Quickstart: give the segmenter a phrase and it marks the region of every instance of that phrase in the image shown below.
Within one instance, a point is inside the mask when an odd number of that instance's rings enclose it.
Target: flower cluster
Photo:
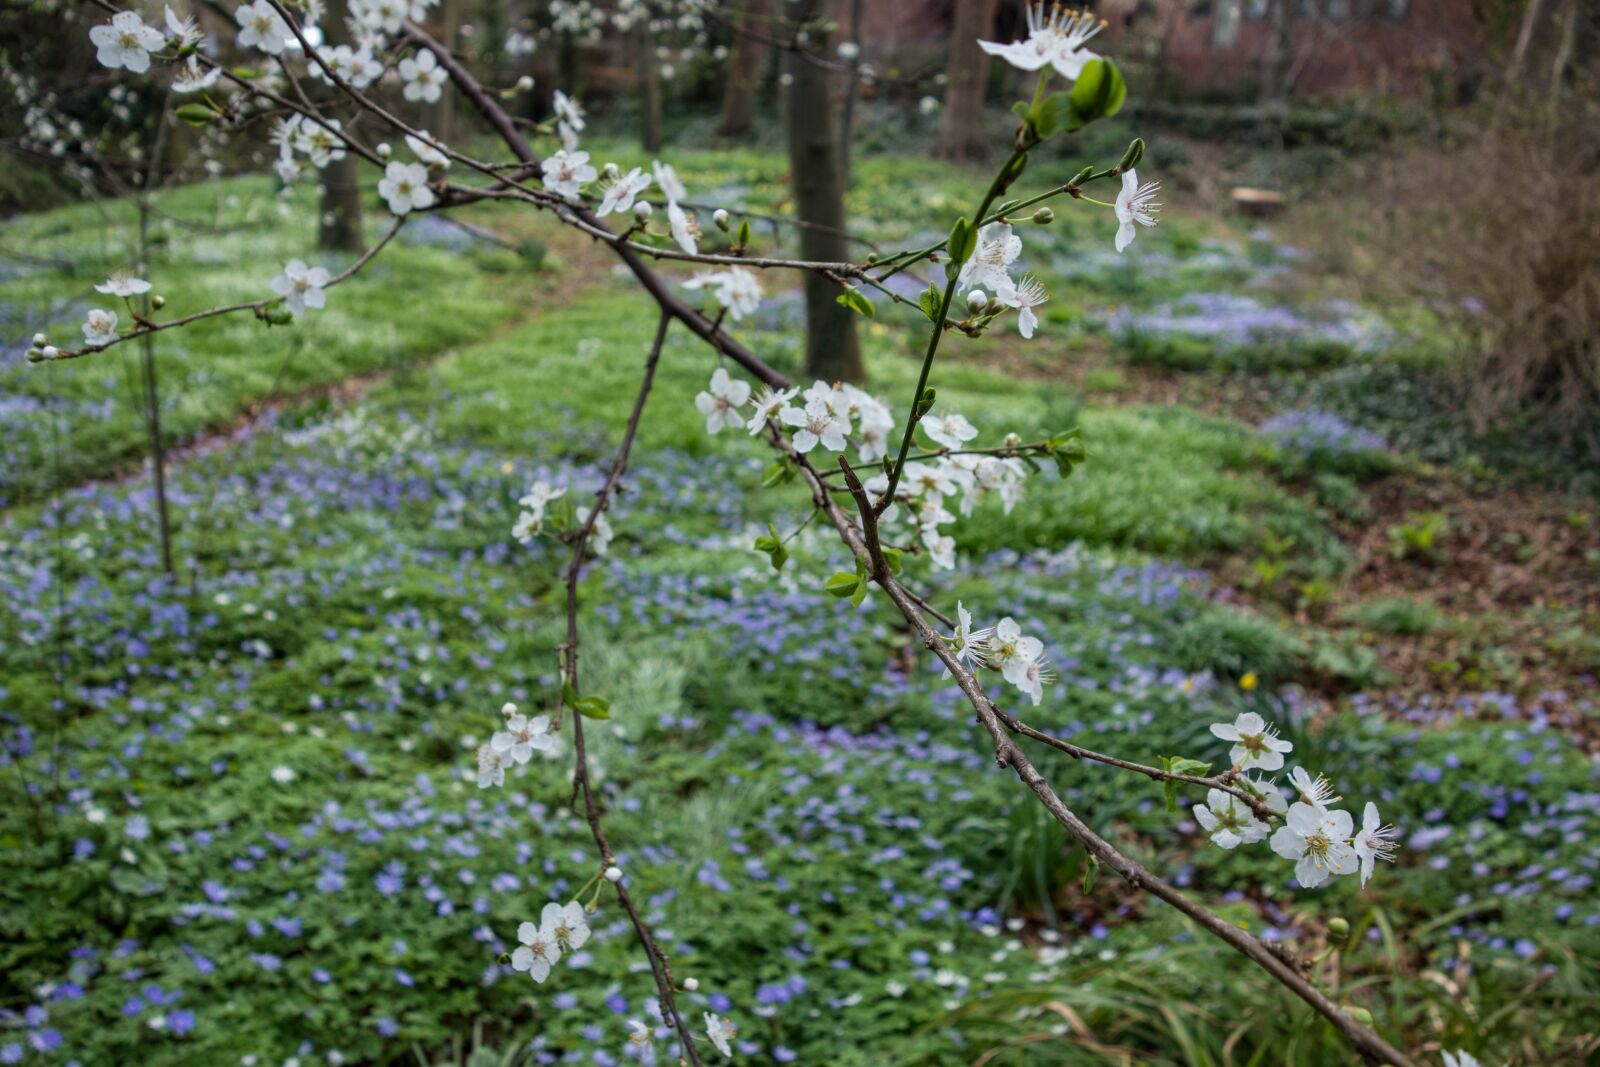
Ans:
[[[1239,777],[1238,784],[1284,822],[1274,832],[1243,799],[1217,788],[1208,792],[1205,806],[1192,809],[1196,818],[1217,846],[1227,849],[1267,839],[1276,854],[1295,863],[1295,877],[1304,888],[1314,888],[1337,876],[1359,873],[1362,885],[1367,884],[1378,860],[1393,860],[1395,829],[1382,824],[1375,803],[1365,805],[1361,830],[1356,832],[1351,814],[1329,806],[1339,800],[1327,778],[1296,766],[1289,777],[1295,801],[1289,804],[1273,782]],[[1294,750],[1258,712],[1243,712],[1231,723],[1215,723],[1209,728],[1214,736],[1232,742],[1229,758],[1235,771],[1274,771],[1284,767],[1284,755]]]
[[[956,632],[946,639],[955,658],[970,668],[989,668],[999,671],[1007,682],[1029,697],[1036,707],[1042,700],[1043,686],[1055,680],[1054,672],[1049,668],[1042,640],[1023,633],[1019,624],[1011,617],[1004,618],[992,628],[973,630],[970,612],[958,601]]]
[[[551,722],[548,716],[537,716],[531,719],[519,713],[517,704],[507,702],[501,709],[505,728],[494,733],[488,743],[477,749],[477,780],[480,790],[504,784],[506,770],[510,765],[526,765],[535,752],[550,751],[557,741],[550,729]]]
[[[538,924],[525,921],[519,925],[516,936],[519,947],[511,954],[511,964],[514,970],[528,972],[535,983],[543,983],[564,952],[571,953],[579,949],[588,941],[590,934],[583,907],[575,901],[563,905],[553,901],[545,904]]]
[[[525,495],[517,501],[522,510],[513,527],[513,538],[524,544],[530,543],[535,535],[542,531],[546,510],[550,503],[565,496],[567,489],[563,487],[553,487],[544,480],[536,480]]]
[[[1038,322],[1036,309],[1049,299],[1042,284],[1029,275],[1013,280],[1010,269],[1022,252],[1022,241],[1010,223],[994,222],[979,228],[975,250],[962,266],[958,279],[958,287],[967,290],[967,308],[974,314],[995,314],[1004,309],[1015,309],[1018,313],[1018,329],[1024,338],[1032,338]]]

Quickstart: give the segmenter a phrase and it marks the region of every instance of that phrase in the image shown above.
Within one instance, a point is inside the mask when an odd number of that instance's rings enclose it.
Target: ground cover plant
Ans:
[[[395,336],[391,303],[354,297],[405,225],[374,226],[375,252],[323,273],[289,262],[268,296],[219,289],[209,300],[244,302],[242,326],[319,350],[353,336],[352,353],[307,363],[300,386],[366,381],[260,410],[282,381],[235,375],[178,432],[225,429],[171,464],[179,573],[164,565],[149,531],[153,494],[142,478],[72,484],[138,443],[116,424],[75,453],[73,411],[41,403],[51,474],[5,512],[1,643],[7,859],[1,1059],[8,1062],[694,1062],[1128,1062],[1584,1062],[1600,925],[1589,836],[1600,798],[1580,722],[1594,713],[1592,692],[1346,695],[1333,702],[1289,682],[1311,670],[1362,677],[1361,653],[1281,615],[1243,607],[1221,568],[1248,552],[1261,585],[1335,583],[1351,570],[1339,503],[1408,462],[1374,434],[1321,411],[1288,410],[1259,429],[1177,407],[1096,405],[987,366],[984,333],[1078,328],[1042,312],[1040,279],[1012,273],[1013,227],[989,216],[1037,142],[1120,101],[1121,74],[1082,51],[1091,22],[1030,8],[1031,45],[991,45],[1021,67],[1048,45],[1038,93],[1019,106],[1013,153],[970,218],[971,172],[922,183],[888,160],[863,160],[864,189],[933,188],[870,239],[922,251],[858,264],[806,264],[741,225],[748,198],[774,197],[772,160],[746,151],[652,168],[661,207],[636,210],[646,167],[583,168],[580,112],[567,100],[538,186],[411,131],[412,165],[346,137],[346,148],[385,166],[379,195],[398,214],[484,200],[469,227],[406,248],[416,284],[466,294],[417,335]],[[194,345],[180,382],[202,382],[239,344],[206,310],[137,311],[125,333],[88,311],[81,344],[52,344],[69,304],[46,303],[30,389],[82,372],[92,396],[99,362],[144,334]],[[799,397],[794,295],[763,290],[745,265],[827,274],[863,320],[872,393],[819,381]],[[1044,283],[1067,283],[1073,247],[1124,247],[1153,212],[1137,140],[1114,167],[1067,168],[1045,183],[1064,218],[1103,181],[1125,179],[1110,228],[1037,216]],[[489,93],[421,30],[396,18],[408,91],[444,70],[531,172],[538,158]],[[211,63],[123,11],[95,39],[122,67],[169,48],[203,79]],[[697,176],[742,173],[721,238],[694,232],[676,184]],[[242,11],[240,45],[310,48],[295,11],[265,0]],[[620,252],[632,283],[518,243],[563,249],[564,226]],[[1399,523],[1400,563],[1436,565],[1448,519]],[[1198,282],[1217,246],[1183,229],[1158,250]],[[1394,636],[1435,632],[1430,617],[1379,606],[1348,617]],[[87,225],[71,212],[33,219],[16,239],[66,245]],[[677,296],[639,257],[676,258],[701,268]],[[557,298],[515,319],[520,271]],[[319,344],[301,332],[349,297],[344,321]],[[1356,830],[1329,782],[1368,805]],[[323,153],[308,126],[280,158]],[[66,287],[29,273],[25,299]],[[527,205],[556,216],[552,224],[511,221]],[[1259,776],[1295,766],[1284,793]],[[329,70],[355,106],[386,116]],[[309,102],[300,121],[334,130]]]

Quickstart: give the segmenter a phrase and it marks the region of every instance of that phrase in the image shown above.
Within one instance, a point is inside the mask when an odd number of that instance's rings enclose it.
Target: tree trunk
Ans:
[[[1289,74],[1296,18],[1301,0],[1272,0],[1269,12],[1270,25],[1265,56],[1263,60],[1260,99],[1261,104],[1268,107],[1287,105],[1290,93],[1290,81]]]
[[[984,107],[989,66],[988,57],[977,44],[979,38],[989,38],[992,33],[997,9],[997,0],[956,0],[948,58],[946,99],[936,151],[938,157],[954,160],[965,160],[982,154],[993,139],[987,135],[984,122]]]
[[[358,252],[363,248],[361,213],[360,159],[352,153],[347,153],[344,158],[330,163],[321,171],[321,206],[318,246],[322,250]],[[347,0],[328,0],[322,28],[328,44],[334,46],[351,43],[346,20]]]
[[[810,260],[841,261],[847,258],[846,217],[828,71],[792,50],[784,54],[784,71],[790,76],[784,95],[789,159],[798,219],[815,225],[800,228],[801,257]],[[837,304],[838,287],[823,276],[808,272],[804,278],[807,319],[806,373],[826,381],[863,380],[864,374],[853,311]],[[828,8],[827,0],[798,0],[791,5],[791,18],[811,26],[810,50],[826,52],[827,40],[819,28]]]
[[[647,25],[641,22],[636,31],[636,52],[640,82],[641,128],[641,146],[644,152],[651,154],[659,153],[662,146],[662,88],[659,64],[654,42]]]
[[[736,30],[729,63],[721,120],[716,131],[721,136],[743,136],[753,131],[757,90],[768,49],[766,44]],[[738,24],[760,34],[767,32],[764,18],[770,11],[770,0],[744,0],[737,15]]]
[[[853,141],[855,109],[859,88],[859,72],[861,61],[861,25],[863,0],[851,0],[850,5],[849,41],[854,45],[855,50],[848,62],[843,107],[840,126],[840,165],[841,179],[845,188],[849,188],[851,177],[851,158]]]

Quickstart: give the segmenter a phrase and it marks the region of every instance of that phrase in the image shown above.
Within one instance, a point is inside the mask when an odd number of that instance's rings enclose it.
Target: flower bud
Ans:
[[[1022,443],[1020,435],[1015,432],[1009,432],[1004,439],[1004,447],[1008,449],[1014,450],[1020,447]]]
[[[846,41],[840,43],[837,48],[837,53],[839,57],[847,62],[855,60],[860,55],[860,49],[859,45],[852,41]]]
[[[375,150],[377,155],[382,159],[387,159],[391,156],[392,152],[391,146],[386,142],[378,143]]]
[[[532,90],[535,83],[533,78],[527,74],[519,78],[515,84],[516,91],[521,92],[527,92]]]
[[[620,173],[619,167],[613,162],[607,162],[602,169],[602,174],[604,178],[613,181],[617,179]]]
[[[1118,166],[1118,171],[1125,172],[1135,168],[1142,159],[1146,143],[1140,138],[1135,138],[1128,147]]]
[[[724,209],[718,208],[713,214],[713,220],[717,227],[725,232],[729,230],[730,222],[729,213]]]
[[[45,357],[43,351],[36,347],[29,347],[25,353],[25,358],[30,362],[41,362]]]
[[[151,299],[152,309],[159,310],[165,307],[166,301],[163,295],[159,294],[155,294]]]
[[[1348,921],[1341,916],[1336,916],[1329,920],[1327,928],[1327,939],[1330,944],[1336,947],[1344,945],[1350,936],[1350,927]]]
[[[43,359],[49,360],[58,358],[59,354],[59,350],[54,346],[47,345],[42,348],[41,355]]]
[[[604,870],[603,875],[606,880],[613,883],[620,882],[623,876],[622,870],[616,866],[609,866]]]
[[[989,305],[989,296],[981,289],[973,289],[966,295],[966,302],[969,312],[975,314],[982,312]]]
[[[34,335],[32,339],[33,346],[43,347],[49,342],[46,333],[40,332]]]
[[[648,222],[653,214],[653,206],[647,201],[641,200],[636,202],[633,209],[633,213],[637,221],[641,223]]]
[[[512,702],[507,702],[502,706],[501,713],[504,717],[509,718],[515,715],[518,710],[518,706]]]
[[[1036,224],[1047,225],[1053,222],[1055,217],[1054,211],[1048,207],[1042,207],[1034,213],[1032,218]]]
[[[1373,1022],[1373,1017],[1367,1009],[1354,1005],[1341,1005],[1341,1010],[1353,1019],[1365,1026],[1371,1026]]]
[[[694,992],[698,990],[699,986],[698,978],[688,977],[683,982],[683,988],[689,992]]]

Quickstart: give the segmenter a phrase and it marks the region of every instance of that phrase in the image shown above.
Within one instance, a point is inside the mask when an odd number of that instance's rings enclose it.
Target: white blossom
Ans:
[[[189,94],[204,91],[215,85],[221,76],[221,68],[217,66],[203,67],[197,55],[190,55],[185,64],[179,71],[171,85],[173,91],[180,94]]]
[[[936,416],[925,415],[919,423],[920,428],[934,441],[942,447],[954,450],[962,448],[965,443],[975,438],[979,432],[964,416],[956,413],[944,413]]]
[[[476,752],[477,766],[477,784],[481,790],[504,784],[505,776],[506,758],[503,753],[496,751],[489,743],[479,747]]]
[[[780,413],[780,419],[783,423],[797,428],[792,441],[794,449],[801,454],[808,453],[820,443],[829,450],[839,452],[845,449],[848,424],[839,419],[825,402],[818,400],[809,400],[803,409],[791,406],[783,408]]]
[[[254,48],[266,54],[276,56],[282,54],[294,38],[292,31],[285,21],[267,0],[256,0],[252,3],[241,4],[234,15],[241,28],[237,41],[240,48]]]
[[[398,71],[404,83],[403,96],[407,101],[433,103],[441,98],[446,73],[439,67],[437,58],[431,50],[421,49],[413,56],[399,61]]]
[[[1294,789],[1300,801],[1316,807],[1327,807],[1330,801],[1337,801],[1332,783],[1320,773],[1314,777],[1302,767],[1295,767],[1289,776],[1290,784]]]
[[[543,983],[548,976],[553,965],[560,960],[561,949],[552,931],[531,922],[523,922],[518,926],[517,937],[520,946],[512,953],[512,967],[518,971],[527,971],[536,983]]]
[[[1148,182],[1140,186],[1134,168],[1122,174],[1122,186],[1115,203],[1115,212],[1119,222],[1115,243],[1116,250],[1122,253],[1133,241],[1136,234],[1135,222],[1149,228],[1158,224],[1155,215],[1163,205],[1155,200],[1160,190],[1159,182]]]
[[[1306,888],[1315,888],[1333,876],[1354,873],[1358,868],[1358,856],[1350,841],[1353,821],[1349,813],[1341,810],[1329,810],[1302,803],[1295,803],[1289,808],[1284,825],[1271,836],[1271,847],[1279,856],[1296,861],[1295,872],[1297,880]]]
[[[1361,832],[1355,836],[1352,844],[1360,863],[1360,881],[1364,887],[1372,875],[1377,860],[1392,862],[1397,848],[1394,826],[1382,825],[1377,806],[1369,801],[1364,808]]]
[[[392,213],[399,216],[431,206],[435,201],[435,194],[427,187],[428,173],[425,167],[418,163],[408,164],[392,160],[386,165],[385,176],[378,185],[379,194],[385,199]]]
[[[126,297],[145,293],[151,290],[151,284],[147,281],[136,278],[123,271],[117,271],[110,274],[105,282],[94,286],[95,290],[104,294]]]
[[[1043,643],[1039,639],[1024,635],[1015,620],[1007,616],[996,625],[987,643],[985,658],[990,666],[1000,669],[1006,681],[1031,696],[1036,706],[1042,698],[1042,684],[1050,679],[1043,660]]]
[[[164,6],[164,21],[167,28],[167,34],[176,48],[182,48],[199,42],[203,37],[193,16],[180,16],[169,6]]]
[[[287,263],[283,272],[270,282],[271,289],[282,297],[286,307],[296,314],[302,314],[309,308],[319,309],[324,307],[326,299],[324,289],[330,279],[329,271],[322,267],[309,267],[300,259],[292,259]]]
[[[972,615],[958,600],[957,609],[957,625],[955,633],[948,639],[954,659],[971,669],[985,665],[985,651],[990,635],[989,629],[972,630]],[[947,665],[943,669],[943,676],[948,677],[951,673]]]
[[[545,905],[541,914],[541,927],[551,932],[559,946],[567,953],[583,948],[592,933],[587,923],[583,906],[575,901],[563,905],[552,901]]]
[[[1210,726],[1210,732],[1218,738],[1234,742],[1230,752],[1231,763],[1242,770],[1259,769],[1271,771],[1283,767],[1283,754],[1292,751],[1294,745],[1277,737],[1275,732],[1260,715],[1254,712],[1244,712],[1231,724],[1218,723]]]
[[[598,174],[595,168],[588,163],[589,156],[587,152],[562,149],[555,152],[541,163],[543,183],[546,190],[571,202],[576,202],[580,199],[582,186],[595,180]]]
[[[732,1058],[732,1053],[730,1043],[736,1036],[736,1027],[719,1016],[709,1012],[703,1013],[707,1036],[712,1043],[722,1055]]]
[[[996,222],[987,224],[980,228],[974,252],[962,266],[958,279],[959,288],[986,288],[997,291],[1011,284],[1007,269],[1021,255],[1022,239],[1014,233],[1011,224]]]
[[[1255,817],[1249,807],[1233,795],[1217,789],[1210,789],[1207,794],[1207,805],[1193,807],[1192,812],[1198,822],[1208,833],[1212,842],[1222,848],[1231,850],[1242,843],[1250,843],[1267,838],[1269,827]]]
[[[745,422],[739,411],[750,399],[750,388],[748,383],[731,377],[724,368],[719,367],[713,372],[708,389],[697,394],[694,401],[697,408],[706,419],[706,429],[708,433],[717,433],[725,426],[741,426]]]
[[[782,411],[798,393],[798,388],[775,390],[770,386],[766,386],[762,394],[755,400],[755,408],[746,425],[750,434],[755,435],[765,428],[769,420],[780,419]]]
[[[144,73],[150,67],[150,54],[163,46],[164,36],[157,30],[145,24],[136,12],[122,11],[115,14],[109,23],[95,26],[89,31],[91,41],[97,48],[97,62],[109,69],[125,69],[132,73]]]
[[[607,189],[596,212],[596,216],[603,217],[613,212],[625,212],[631,209],[635,198],[651,184],[652,179],[650,175],[644,174],[641,168],[635,167],[625,175],[613,181]]]
[[[405,134],[405,143],[421,163],[429,169],[449,169],[451,159],[444,153],[444,144],[424,129],[414,134]]]
[[[554,90],[552,101],[552,107],[557,119],[557,132],[566,151],[574,151],[578,142],[578,135],[585,127],[584,113],[577,101],[560,90]]]
[[[549,751],[555,745],[555,737],[550,731],[550,720],[548,716],[537,716],[531,719],[519,714],[510,717],[505,724],[506,730],[493,733],[489,745],[506,763],[527,764],[535,751]]]
[[[117,331],[118,317],[115,311],[102,309],[89,309],[82,330],[87,345],[106,345],[117,339]]]
[[[733,266],[722,270],[703,272],[692,277],[683,284],[686,289],[696,290],[707,289],[719,305],[726,310],[730,318],[736,322],[759,309],[762,293],[760,281],[754,272],[744,267]]]
[[[588,539],[588,547],[599,557],[607,554],[610,542],[614,539],[614,532],[603,512],[596,516],[593,528]],[[576,519],[580,527],[588,522],[590,508],[580,508],[576,513]]]
[[[1012,65],[1024,70],[1035,71],[1049,63],[1063,77],[1075,80],[1088,62],[1098,57],[1082,46],[1099,32],[1104,24],[1091,13],[1063,7],[1058,3],[1028,5],[1025,9],[1029,33],[1027,39],[1008,44],[979,40],[979,45],[985,52],[1002,58]]]
[[[997,290],[997,297],[1002,305],[1018,310],[1018,329],[1023,338],[1032,339],[1038,323],[1036,309],[1048,301],[1048,294],[1041,282],[1031,276],[1025,276],[1014,284],[1008,278],[1005,285]]]

